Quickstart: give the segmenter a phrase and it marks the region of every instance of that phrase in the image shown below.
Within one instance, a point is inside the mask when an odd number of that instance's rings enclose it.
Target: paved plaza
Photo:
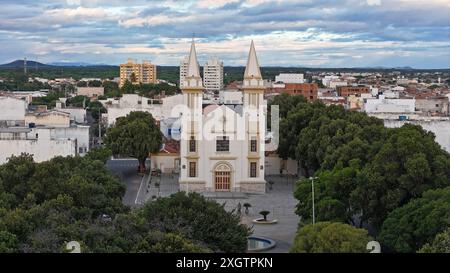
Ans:
[[[267,252],[288,252],[293,242],[299,221],[299,217],[295,213],[295,208],[297,201],[293,196],[294,187],[297,179],[291,177],[269,176],[265,180],[273,182],[272,189],[268,189],[266,194],[252,194],[225,192],[217,193],[204,193],[204,197],[217,201],[218,203],[225,204],[225,208],[229,211],[241,207],[242,222],[253,228],[253,235],[267,237],[276,241],[277,246]],[[167,197],[179,190],[178,181],[178,175],[162,174],[161,177],[155,177],[145,176],[143,180],[136,198],[138,204],[142,204],[146,201],[159,197]],[[251,223],[253,219],[260,218],[259,212],[264,210],[271,211],[267,219],[277,219],[279,223],[270,225],[258,224]],[[251,207],[248,214],[245,213],[244,203],[250,203]]]

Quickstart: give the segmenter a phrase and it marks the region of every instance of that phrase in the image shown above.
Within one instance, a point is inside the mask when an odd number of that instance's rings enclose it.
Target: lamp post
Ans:
[[[98,120],[99,126],[99,139],[98,141],[100,146],[102,144],[101,133],[101,128],[102,120],[101,111],[99,107],[98,111],[99,117],[99,122]]]
[[[314,179],[318,178],[316,177],[311,177],[309,178],[311,181],[312,197],[312,222],[314,226],[315,223],[315,203],[314,186]]]

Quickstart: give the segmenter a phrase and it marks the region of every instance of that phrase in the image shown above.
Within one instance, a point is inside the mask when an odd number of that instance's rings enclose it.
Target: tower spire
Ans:
[[[253,40],[252,39],[248,57],[247,64],[244,75],[244,79],[248,79],[252,78],[257,79],[262,79],[262,78],[258,61],[256,54],[256,50],[255,49]]]
[[[187,65],[186,74],[183,84],[184,89],[188,88],[201,89],[203,88],[202,79],[200,75],[200,72],[197,57],[194,38],[193,37],[192,41]]]
[[[257,88],[264,88],[264,85],[261,73],[260,68],[255,49],[253,39],[251,42],[247,63],[244,74],[243,88],[248,88],[252,89]]]
[[[192,77],[192,78],[196,77],[200,77],[199,69],[198,64],[196,51],[194,38],[192,38],[192,40],[190,52],[188,61],[187,76],[188,77]]]

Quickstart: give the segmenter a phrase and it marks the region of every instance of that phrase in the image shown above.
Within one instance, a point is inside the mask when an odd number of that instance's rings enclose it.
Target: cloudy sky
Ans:
[[[62,61],[116,64],[123,62],[128,58],[147,59],[159,65],[177,65],[189,49],[189,41],[195,34],[200,62],[204,62],[208,57],[217,56],[225,61],[225,65],[244,65],[250,42],[253,38],[261,66],[355,67],[381,66],[390,67],[410,66],[417,68],[450,68],[450,0],[444,0],[264,0],[200,0],[196,1],[174,0],[131,0],[127,1],[111,0],[0,0],[0,64],[25,57],[45,63]]]

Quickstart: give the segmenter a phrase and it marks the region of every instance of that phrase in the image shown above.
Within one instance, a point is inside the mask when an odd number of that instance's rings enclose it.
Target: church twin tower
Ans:
[[[200,73],[194,41],[192,41],[188,62],[187,73],[182,86],[184,110],[182,117],[182,136],[180,142],[181,169],[179,182],[181,191],[214,192],[242,192],[265,193],[264,165],[265,159],[264,146],[266,110],[266,102],[264,98],[264,85],[253,41],[251,44],[243,80],[242,88],[243,98],[242,105],[203,105],[203,85]]]

